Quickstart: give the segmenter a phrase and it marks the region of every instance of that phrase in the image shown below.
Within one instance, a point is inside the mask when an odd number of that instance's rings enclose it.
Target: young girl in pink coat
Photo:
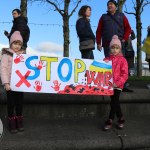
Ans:
[[[104,61],[107,62],[112,61],[113,80],[114,90],[114,94],[115,95],[111,96],[111,102],[110,104],[111,108],[108,120],[106,121],[104,129],[107,130],[111,129],[112,125],[112,121],[114,120],[115,116],[116,115],[118,119],[118,123],[117,126],[120,130],[121,129],[124,127],[124,123],[125,121],[123,117],[123,115],[121,109],[119,100],[120,94],[123,88],[125,83],[128,78],[128,65],[126,59],[123,57],[121,49],[121,44],[120,40],[119,40],[117,35],[115,35],[112,37],[112,41],[110,43],[110,53],[111,53],[109,57],[105,58]]]
[[[10,85],[11,75],[12,66],[13,58],[13,54],[18,54],[16,55],[23,53],[23,49],[22,51],[21,49],[23,42],[23,40],[21,35],[19,31],[15,31],[12,35],[10,39],[10,48],[6,49],[2,49],[1,67],[0,69],[1,75],[2,84],[3,84],[7,94],[7,107],[8,115],[9,129],[11,133],[15,133],[18,131],[22,131],[24,130],[23,125],[22,106],[23,97],[23,93],[21,92],[19,92],[11,91]]]

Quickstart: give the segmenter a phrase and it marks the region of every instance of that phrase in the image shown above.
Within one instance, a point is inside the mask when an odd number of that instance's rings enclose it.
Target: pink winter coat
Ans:
[[[112,65],[113,79],[113,83],[117,85],[117,88],[123,89],[124,85],[128,78],[128,65],[126,60],[123,56],[122,54],[117,54],[119,55],[111,55],[108,57],[104,59],[104,61],[107,60],[112,61]]]
[[[6,49],[2,49],[2,53],[1,64],[0,71],[1,75],[1,79],[3,86],[5,83],[9,83],[10,85],[11,75],[12,65],[13,59],[13,55],[14,51],[12,49],[8,49],[4,48]]]

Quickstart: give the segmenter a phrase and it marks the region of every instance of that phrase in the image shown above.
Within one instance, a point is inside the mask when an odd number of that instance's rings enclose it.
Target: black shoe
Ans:
[[[121,91],[126,92],[130,92],[131,93],[135,91],[132,90],[127,88],[123,88],[123,90]]]
[[[150,84],[147,84],[147,88],[150,89]]]

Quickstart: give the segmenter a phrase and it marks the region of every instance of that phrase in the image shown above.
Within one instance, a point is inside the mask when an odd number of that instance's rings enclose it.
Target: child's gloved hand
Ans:
[[[9,82],[8,84],[7,82],[4,86],[4,87],[6,91],[10,91],[11,90]]]

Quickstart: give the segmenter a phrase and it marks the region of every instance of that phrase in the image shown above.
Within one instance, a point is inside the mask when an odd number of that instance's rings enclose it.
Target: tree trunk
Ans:
[[[62,0],[61,1],[55,0],[32,0],[33,2],[36,1],[46,2],[46,3],[51,5],[56,9],[54,10],[59,12],[58,13],[62,16],[63,22],[63,35],[64,41],[63,48],[64,48],[63,52],[63,56],[65,57],[69,57],[69,52],[70,36],[69,21],[70,18],[76,10],[79,5],[79,2],[80,4],[82,0],[66,0],[62,1]],[[71,2],[76,3],[75,7],[71,10],[69,7]],[[60,6],[62,6],[64,3],[64,8],[61,9]],[[24,0],[21,1],[24,5]],[[71,11],[69,15],[69,10]],[[25,1],[29,1],[27,0],[25,0]]]
[[[140,0],[136,0],[137,5],[136,16],[136,23],[137,37],[137,76],[140,77],[142,76],[142,63],[141,48],[141,43],[142,31],[141,33],[142,27],[141,19],[140,8]]]
[[[63,19],[63,30],[64,44],[64,51],[63,56],[65,57],[69,57],[69,45],[70,43],[69,38],[70,40],[69,33],[70,35],[69,26],[69,17],[68,16],[64,16]]]
[[[64,8],[63,21],[63,30],[64,44],[64,51],[63,56],[65,57],[69,57],[69,50],[70,38],[69,33],[70,35],[69,24],[69,17],[68,13],[70,2],[70,0],[65,0],[64,4]]]
[[[122,12],[123,6],[126,1],[127,0],[118,0],[118,11],[121,12]]]
[[[21,15],[25,17],[27,17],[27,0],[21,0],[20,8],[21,12]]]

